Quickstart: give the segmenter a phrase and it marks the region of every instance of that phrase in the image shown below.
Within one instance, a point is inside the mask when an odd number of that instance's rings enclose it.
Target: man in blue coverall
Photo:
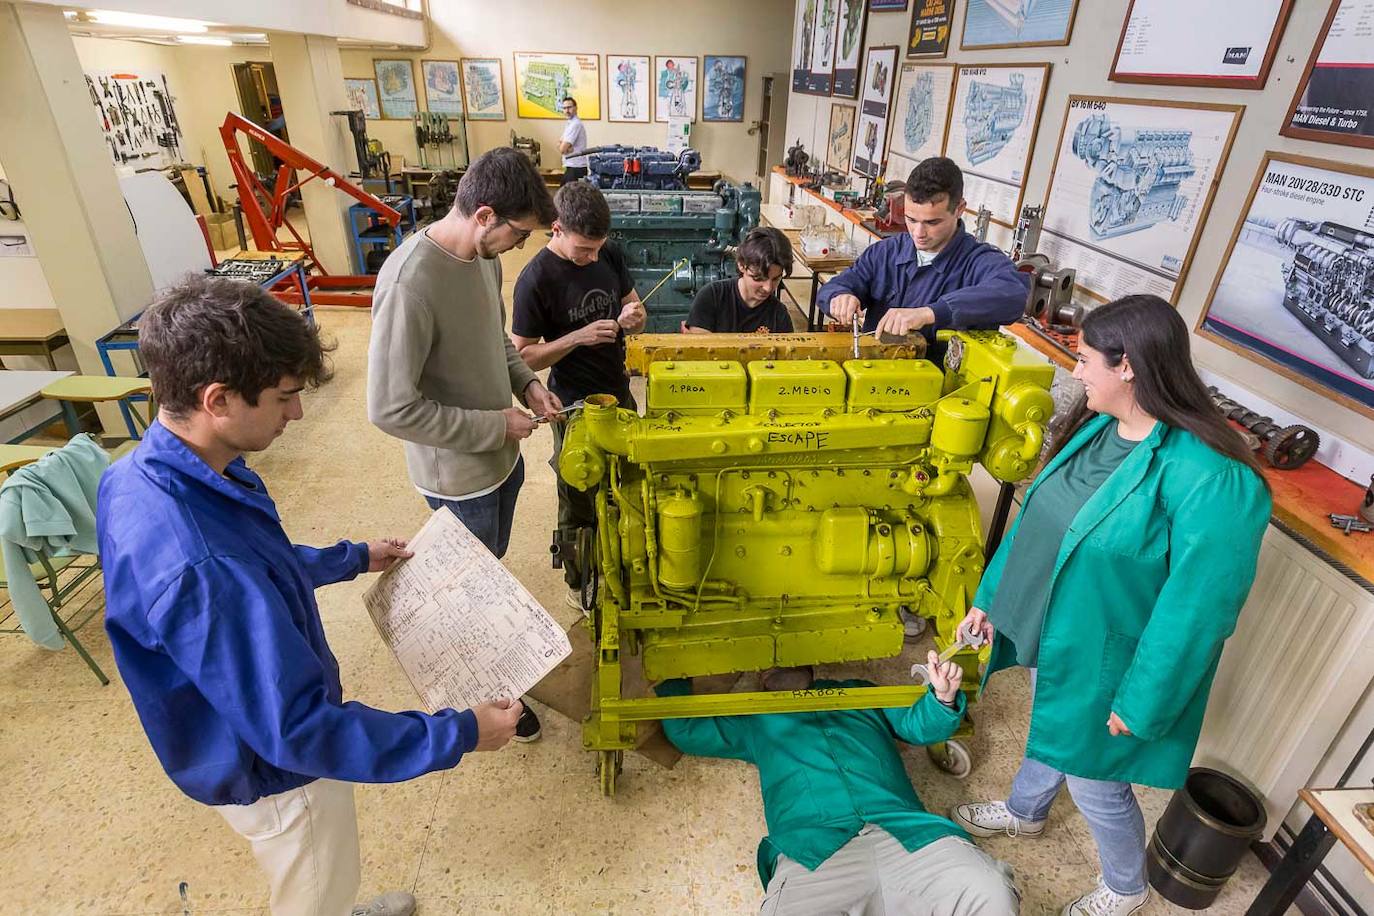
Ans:
[[[327,381],[331,373],[317,332],[299,314],[249,282],[197,277],[165,292],[140,320],[140,346],[160,412],[137,451],[105,472],[98,494],[97,523],[106,594],[106,624],[118,666],[155,753],[173,782],[190,798],[215,808],[250,844],[269,880],[272,916],[409,916],[416,903],[408,893],[391,892],[355,907],[361,872],[352,783],[401,781],[453,766],[470,750],[498,750],[513,736],[522,706],[517,700],[488,703],[471,710],[391,713],[343,700],[338,665],[326,641],[313,589],[385,569],[407,554],[404,541],[342,542],[323,549],[291,544],[262,479],[246,466],[242,454],[264,450],[301,412],[300,391]]]
[[[955,661],[942,662],[929,652],[930,690],[910,707],[663,720],[664,735],[684,753],[742,760],[758,767],[768,834],[760,843],[757,860],[766,895],[759,914],[771,916],[1014,916],[1020,901],[1010,868],[975,847],[960,827],[923,807],[906,773],[896,742],[931,744],[952,737],[964,716],[967,702],[959,688],[963,671]],[[812,684],[814,690],[836,692],[870,685],[866,681],[822,681]],[[669,680],[656,687],[661,696],[690,694],[690,680]]]
[[[907,231],[870,245],[852,266],[823,285],[816,298],[821,311],[847,326],[856,312],[862,312],[864,331],[900,336],[919,329],[927,339],[931,359],[940,360],[944,349],[935,345],[935,332],[945,329],[991,329],[1016,322],[1024,312],[1029,292],[1029,276],[1017,271],[1009,258],[992,244],[979,242],[963,228],[961,217],[965,209],[962,171],[949,157],[929,157],[913,168],[906,182],[904,208]]]

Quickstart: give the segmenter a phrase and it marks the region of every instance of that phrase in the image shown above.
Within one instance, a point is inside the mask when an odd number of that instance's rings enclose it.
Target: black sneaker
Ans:
[[[523,743],[535,742],[541,735],[541,726],[538,718],[527,699],[522,699],[524,708],[518,721],[516,731],[512,740]]]

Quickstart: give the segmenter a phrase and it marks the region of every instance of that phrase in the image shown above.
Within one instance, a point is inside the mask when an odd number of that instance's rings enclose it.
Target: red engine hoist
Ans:
[[[401,214],[378,198],[351,183],[347,178],[302,152],[251,121],[229,112],[220,128],[220,133],[237,185],[241,207],[256,248],[263,251],[299,251],[305,253],[308,268],[314,271],[308,278],[311,302],[316,305],[338,305],[371,308],[375,275],[331,275],[318,260],[311,246],[285,216],[289,197],[311,180],[318,179],[355,199],[376,213],[381,221],[394,228],[401,222]],[[262,144],[279,163],[270,189],[249,167],[239,145],[239,132]],[[273,289],[273,294],[286,303],[299,304],[304,300],[301,293],[291,287],[292,281],[284,281]],[[279,240],[277,231],[286,228],[292,240]]]

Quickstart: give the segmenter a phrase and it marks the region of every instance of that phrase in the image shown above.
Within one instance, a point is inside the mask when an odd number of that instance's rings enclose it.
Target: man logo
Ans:
[[[1226,49],[1223,58],[1223,63],[1230,65],[1244,65],[1247,61],[1252,49],[1251,47],[1232,47]]]

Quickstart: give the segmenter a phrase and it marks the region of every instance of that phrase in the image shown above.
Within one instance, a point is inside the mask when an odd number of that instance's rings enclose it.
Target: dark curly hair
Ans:
[[[956,163],[948,157],[939,156],[925,158],[912,169],[905,184],[905,194],[915,203],[922,204],[934,202],[944,195],[947,199],[946,205],[950,211],[954,210],[963,198],[964,184],[962,171]]]
[[[173,417],[185,417],[196,409],[204,387],[217,381],[242,397],[248,404],[256,406],[260,394],[289,376],[308,387],[317,387],[332,378],[332,369],[326,356],[335,347],[322,343],[317,330],[300,314],[252,282],[209,276],[193,276],[163,292],[139,320],[139,352],[148,372],[158,406]]]

